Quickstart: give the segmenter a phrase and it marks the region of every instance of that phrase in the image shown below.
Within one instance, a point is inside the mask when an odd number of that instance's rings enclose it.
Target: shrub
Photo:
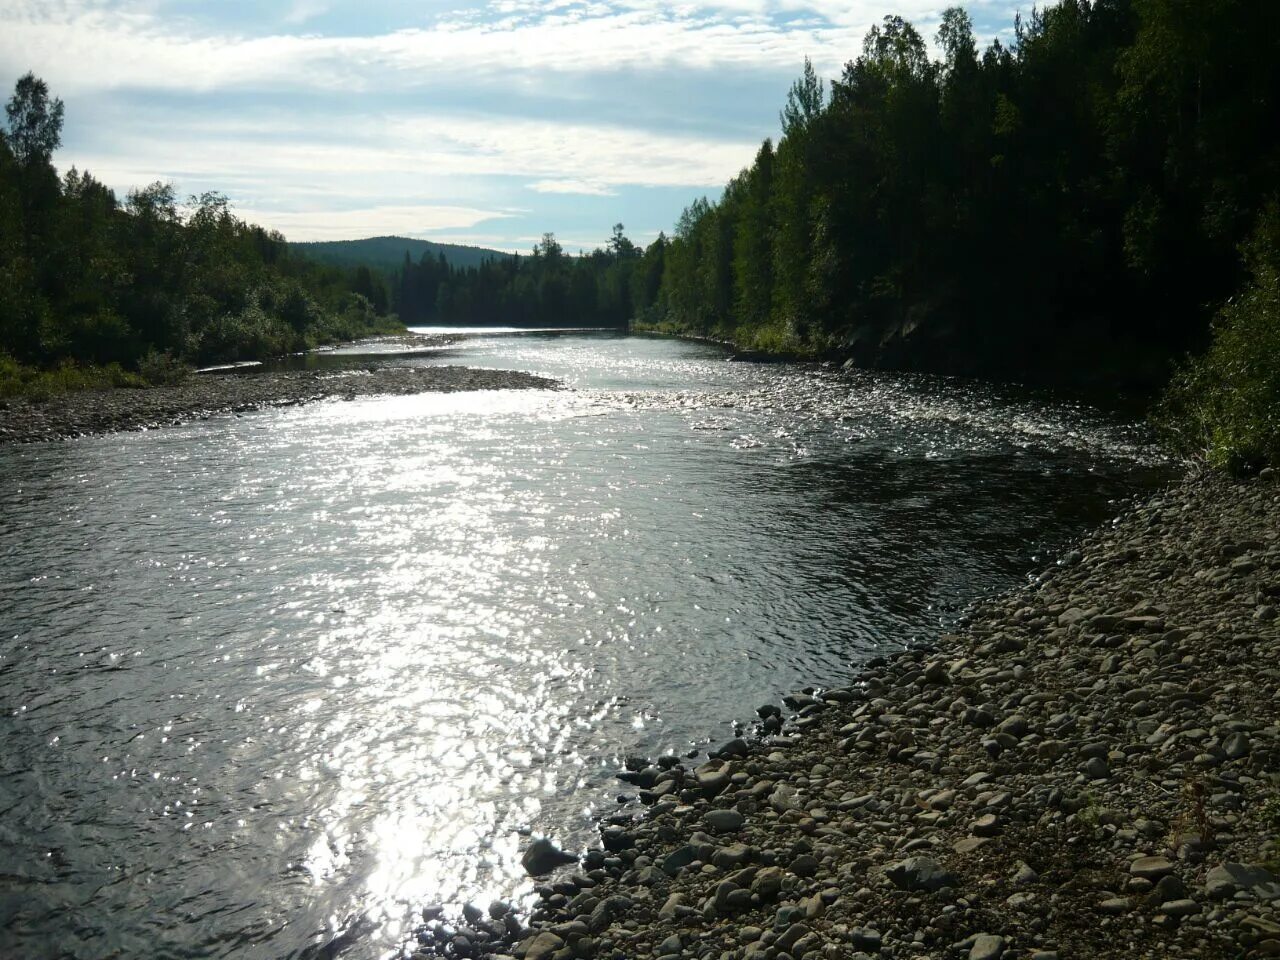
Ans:
[[[45,370],[20,364],[5,354],[0,354],[0,397],[22,397],[37,401],[47,400],[54,396],[87,389],[105,389],[113,387],[137,388],[146,386],[146,382],[138,375],[128,372],[115,363],[104,366],[81,366],[69,361],[54,369]]]
[[[1166,439],[1177,451],[1205,459],[1210,465],[1237,474],[1249,474],[1264,466],[1280,464],[1280,203],[1273,201],[1266,209],[1244,254],[1253,278],[1243,291],[1222,307],[1214,320],[1211,346],[1204,355],[1188,360],[1176,373],[1157,410],[1157,423]]]
[[[160,353],[152,350],[138,362],[138,374],[150,385],[172,385],[185,381],[191,373],[191,368],[168,352]]]

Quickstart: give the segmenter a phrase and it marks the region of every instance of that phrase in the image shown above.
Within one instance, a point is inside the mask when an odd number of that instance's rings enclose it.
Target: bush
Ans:
[[[1214,320],[1212,344],[1204,355],[1187,361],[1176,373],[1157,411],[1157,424],[1168,441],[1177,451],[1205,459],[1210,465],[1237,474],[1249,474],[1265,466],[1280,464],[1280,203],[1271,202],[1261,218],[1258,229],[1244,252],[1253,278],[1244,291],[1225,304]]]
[[[196,351],[198,361],[202,363],[224,363],[263,359],[288,353],[303,346],[296,334],[280,320],[264,311],[255,294],[245,309],[236,313],[228,313],[218,316],[201,331]]]
[[[152,350],[138,362],[138,374],[150,385],[173,385],[185,381],[191,373],[191,367],[176,358],[169,352],[159,353]]]
[[[40,402],[54,396],[87,389],[106,389],[114,387],[140,388],[147,385],[140,376],[126,371],[115,363],[104,366],[79,366],[69,361],[52,370],[44,370],[20,364],[7,355],[0,353],[0,397],[22,397]]]

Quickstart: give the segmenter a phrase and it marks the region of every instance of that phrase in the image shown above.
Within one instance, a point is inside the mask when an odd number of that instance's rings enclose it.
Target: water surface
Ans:
[[[1115,502],[1170,475],[1135,427],[1086,406],[944,381],[730,362],[716,348],[670,340],[566,333],[480,336],[390,362],[515,368],[561,378],[571,390],[442,394],[323,403],[154,431],[0,449],[0,957],[303,957],[365,918],[343,956],[370,958],[394,953],[423,903],[528,894],[517,863],[523,832],[549,833],[572,847],[591,843],[593,817],[616,807],[618,757],[698,748],[724,739],[761,704],[803,685],[841,683],[868,657],[931,634],[972,600],[1020,581],[1050,551],[1116,510]]]

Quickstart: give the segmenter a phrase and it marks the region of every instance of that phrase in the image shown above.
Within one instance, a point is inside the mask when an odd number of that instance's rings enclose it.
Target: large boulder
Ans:
[[[1248,891],[1259,899],[1268,901],[1280,899],[1280,884],[1272,873],[1262,866],[1228,862],[1209,870],[1206,877],[1205,892],[1211,899],[1224,899],[1229,898],[1239,891]]]

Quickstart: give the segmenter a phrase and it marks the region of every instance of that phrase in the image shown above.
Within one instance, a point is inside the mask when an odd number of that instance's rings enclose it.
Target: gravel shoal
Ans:
[[[22,399],[0,400],[0,443],[41,441],[119,431],[151,429],[231,413],[301,404],[324,399],[353,399],[366,396],[501,389],[547,389],[560,387],[559,382],[520,372],[477,369],[455,366],[417,367],[374,365],[347,370],[325,371],[208,373],[193,375],[180,384],[142,389],[93,390],[68,394],[41,401]]]
[[[525,867],[542,878],[533,915],[520,917],[505,903],[470,905],[460,918],[426,907],[413,956],[732,960],[1163,958],[1280,957],[1280,693],[1280,483],[1268,472],[1248,483],[1203,476],[1175,485],[1092,534],[1028,586],[984,604],[935,645],[871,663],[860,682],[841,689],[797,691],[780,707],[765,705],[756,737],[727,743],[705,761],[629,758],[621,789],[648,806],[641,820],[625,807],[601,823],[601,847],[572,858],[541,838],[528,845]]]

